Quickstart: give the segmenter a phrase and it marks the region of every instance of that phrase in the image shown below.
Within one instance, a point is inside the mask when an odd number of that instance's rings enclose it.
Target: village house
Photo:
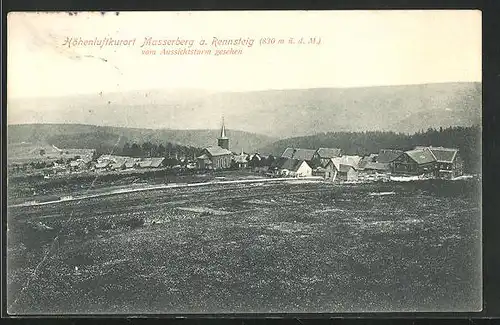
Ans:
[[[463,161],[459,154],[459,150],[454,148],[434,147],[430,147],[428,148],[433,155],[435,159],[436,163],[436,176],[440,178],[444,178],[448,179],[456,177],[463,175]]]
[[[331,158],[330,160],[324,168],[325,170],[324,178],[327,180],[337,182],[349,182],[358,180],[358,166],[362,158],[363,157],[358,156],[342,155],[344,156]]]
[[[313,161],[315,166],[321,167],[325,168],[331,158],[341,157],[342,155],[342,150],[338,148],[319,148],[314,154],[312,160]]]
[[[358,180],[358,173],[354,166],[341,164],[340,163],[338,171],[337,178],[339,182],[353,182]]]
[[[329,159],[334,162],[337,166],[341,164],[353,166],[356,170],[362,158],[361,156],[353,155],[344,155],[340,157],[336,157]]]
[[[107,160],[105,161],[97,162],[94,167],[96,170],[100,171],[109,170],[112,163],[111,161]]]
[[[382,162],[378,162],[379,154],[371,154],[362,158],[359,162],[357,168],[359,178],[375,180],[381,178],[388,178],[391,170],[390,163],[387,161],[390,160],[382,156]]]
[[[152,160],[148,159],[144,159],[140,161],[139,160],[138,167],[141,168],[150,168],[152,164]]]
[[[151,158],[151,168],[158,168],[163,167],[163,166],[165,159],[164,157],[155,157]]]
[[[312,175],[315,176],[324,177],[325,175],[326,169],[323,167],[319,166],[319,167],[314,168],[312,172]]]
[[[355,166],[350,165],[342,163],[338,163],[340,162],[333,159],[330,159],[329,163],[325,167],[325,172],[324,176],[325,180],[333,182],[352,182],[358,180],[358,173]]]
[[[371,154],[361,158],[358,164],[358,170],[364,170],[365,166],[369,165],[367,164],[372,164],[376,162],[378,154]]]
[[[258,153],[256,153],[248,155],[247,159],[248,163],[248,166],[254,168],[254,169],[261,166],[264,158]]]
[[[385,173],[390,173],[390,168],[389,164],[385,163],[373,162],[369,162],[361,164],[360,164],[357,169],[358,171],[363,172],[368,174]]]
[[[240,155],[237,155],[233,157],[235,165],[240,169],[245,169],[247,168],[249,163],[248,158],[249,156],[242,151],[244,150],[242,150]]]
[[[291,158],[280,158],[276,160],[272,167],[276,174],[280,176],[291,177],[305,177],[312,176],[312,169],[310,165],[304,160],[300,160]]]
[[[121,170],[125,169],[125,165],[126,161],[125,160],[121,160],[116,162],[111,163],[110,168],[112,170],[116,170],[114,171]]]
[[[80,159],[78,155],[74,160],[70,160],[69,165],[70,170],[72,171],[76,171],[88,169],[91,165],[91,164],[93,157],[91,156],[83,156],[85,157],[81,158]]]
[[[154,157],[152,158],[144,158],[137,162],[137,166],[140,168],[159,168],[163,166],[163,162],[165,161],[165,158],[161,157]]]
[[[436,160],[433,154],[429,148],[425,147],[419,147],[412,150],[406,151],[393,161],[393,173],[397,174],[414,175],[434,175],[436,171]]]
[[[112,170],[116,171],[128,169],[137,167],[142,168],[157,168],[162,167],[164,162],[165,158],[161,157],[145,158],[136,158],[125,156],[111,155],[102,155],[98,158],[96,163],[95,168],[99,170]]]
[[[381,149],[376,157],[376,162],[383,163],[390,163],[394,162],[397,158],[403,154],[403,150],[391,149]]]
[[[394,168],[394,164],[395,160],[403,154],[403,150],[391,149],[381,149],[378,154],[376,158],[376,162],[385,165],[391,172]]]
[[[85,168],[85,163],[81,160],[73,160],[75,161],[71,161],[69,165],[71,171],[77,171]]]
[[[125,161],[130,158],[126,156],[113,155],[109,154],[104,154],[97,158],[97,163],[102,163],[107,161],[113,164],[114,163],[118,163],[125,162]]]
[[[140,159],[138,158],[128,158],[125,163],[125,168],[127,169],[131,169],[137,167],[139,167],[138,166]]]
[[[311,168],[318,167],[314,165],[313,160],[314,155],[316,151],[316,150],[309,149],[293,148],[286,148],[284,152],[282,153],[281,158],[285,158],[306,161]]]
[[[128,158],[129,157],[115,155],[105,154],[97,158],[97,163],[95,167],[96,169],[101,170],[120,170],[125,168],[125,163]]]

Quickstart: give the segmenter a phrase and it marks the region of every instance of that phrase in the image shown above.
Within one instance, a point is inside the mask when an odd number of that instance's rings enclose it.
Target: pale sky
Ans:
[[[363,11],[177,12],[128,12],[100,14],[82,12],[72,16],[67,13],[11,13],[8,17],[8,97],[60,96],[90,93],[151,89],[197,88],[218,91],[241,91],[274,89],[333,87],[350,87],[462,81],[481,81],[481,12],[477,10],[444,10],[440,11]],[[243,50],[241,55],[183,55],[143,55],[141,46],[145,37],[157,39],[191,39],[195,41],[192,48],[201,49],[197,42],[202,38],[211,43],[214,37],[221,39],[251,38],[255,40],[252,47],[225,46]],[[69,47],[64,44],[67,37],[93,40],[108,37],[115,39],[136,39],[135,46],[81,47]],[[259,40],[263,37],[283,38],[287,42],[289,38],[321,38],[321,44],[259,46]],[[167,47],[157,46],[157,51]]]

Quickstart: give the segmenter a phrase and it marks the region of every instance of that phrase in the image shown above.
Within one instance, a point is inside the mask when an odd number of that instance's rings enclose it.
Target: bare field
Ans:
[[[432,181],[334,186],[324,183],[269,183],[212,185],[207,187],[170,189],[106,196],[42,206],[10,208],[8,238],[8,303],[10,313],[220,313],[406,311],[473,311],[481,308],[481,226],[479,182],[469,180],[453,182]],[[37,274],[26,286],[28,278],[38,265]]]

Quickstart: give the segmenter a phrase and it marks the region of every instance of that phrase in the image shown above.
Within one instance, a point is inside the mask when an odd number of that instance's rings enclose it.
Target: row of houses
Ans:
[[[149,158],[137,158],[125,156],[111,155],[101,155],[97,160],[95,167],[96,170],[121,170],[137,168],[158,168],[162,167],[165,160],[166,159],[162,157],[156,158],[157,157]]]
[[[342,150],[337,148],[320,148],[316,150],[296,148],[287,148],[269,169],[275,175],[296,177],[321,176],[328,180],[335,181],[356,181],[363,178],[369,178],[374,175],[383,177],[391,174],[402,175],[422,175],[450,179],[463,174],[463,163],[458,149],[452,148],[419,146],[407,151],[391,149],[382,149],[376,154],[371,154],[363,157],[355,155],[343,155]]]

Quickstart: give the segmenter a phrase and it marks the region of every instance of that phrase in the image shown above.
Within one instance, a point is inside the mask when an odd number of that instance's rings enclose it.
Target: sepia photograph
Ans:
[[[482,241],[482,77],[481,10],[333,10],[327,11],[43,12],[10,12],[7,18],[7,307],[8,315],[232,314],[456,312],[478,312],[483,310]]]

